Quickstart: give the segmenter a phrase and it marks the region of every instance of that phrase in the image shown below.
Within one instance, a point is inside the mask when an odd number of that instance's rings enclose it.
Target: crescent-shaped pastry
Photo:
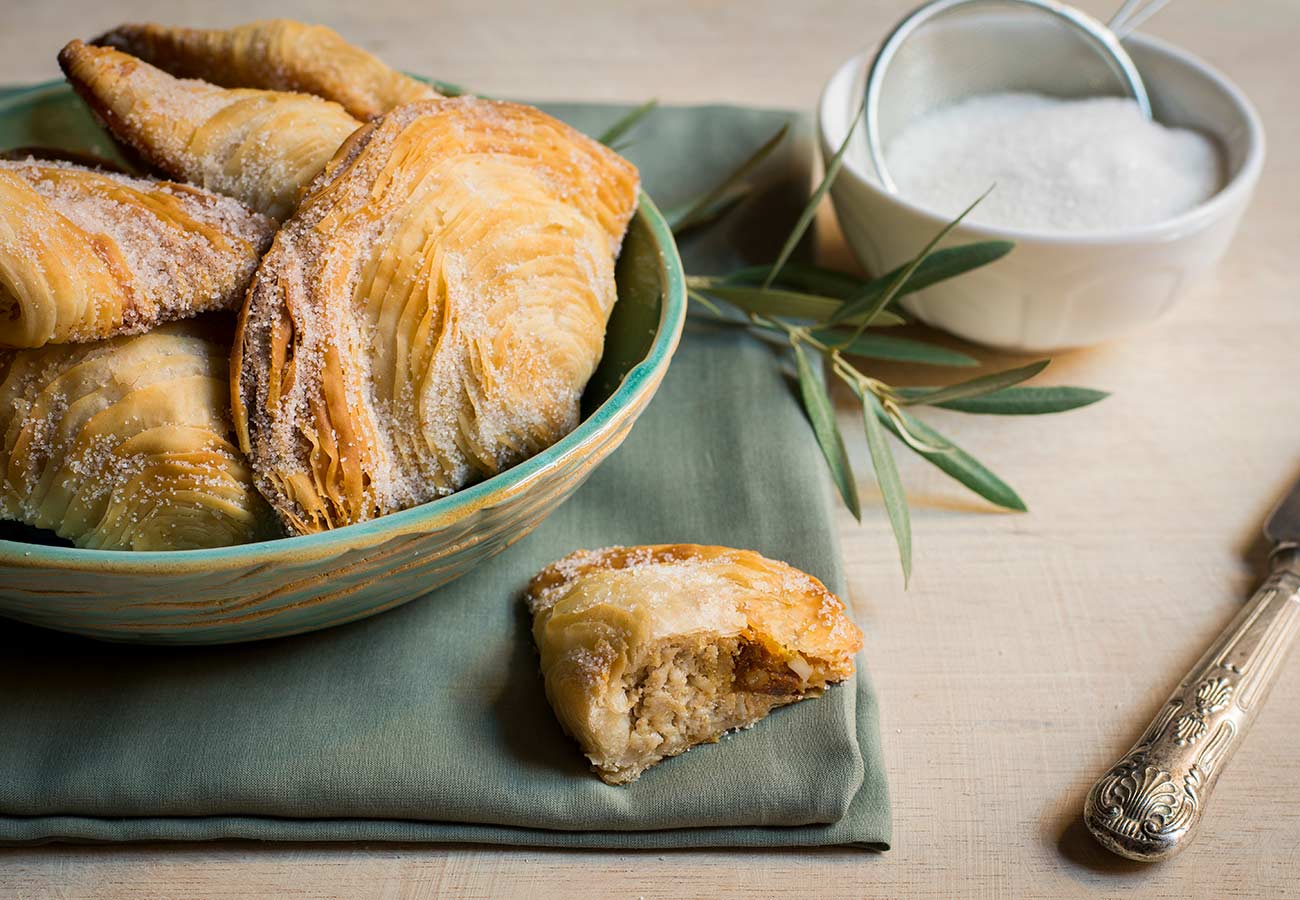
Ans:
[[[289,92],[222,88],[202,81],[178,79],[121,51],[72,41],[59,53],[59,62],[68,79],[113,137],[146,163],[171,177],[235,197],[258,211],[281,220],[293,211],[304,188],[360,124],[339,105],[312,95]]]
[[[605,325],[616,296],[613,261],[635,205],[639,181],[634,167],[603,146],[532,107],[460,97],[405,105],[355,133],[311,188],[294,217],[283,225],[250,288],[232,363],[235,424],[267,498],[294,531],[309,532],[351,524],[448,494],[535,454],[571,430],[578,422],[580,394],[601,357]]]
[[[274,222],[230,198],[185,185],[145,180],[63,163],[0,160],[0,347],[32,348],[49,343],[80,342],[147,330],[160,322],[238,305],[273,234]]]
[[[255,88],[310,93],[338,103],[358,119],[367,120],[406,103],[441,96],[433,87],[394,70],[369,53],[345,41],[338,33],[327,27],[283,19],[257,21],[229,29],[202,29],[145,24],[125,24],[90,42],[110,46],[140,58],[181,78],[197,78],[230,88]]]
[[[228,411],[228,343],[210,334],[213,323],[198,320],[167,325],[149,333],[94,343],[0,352],[0,516],[51,530],[82,548],[131,550],[174,550],[237,544],[268,536],[269,511],[256,491],[248,465],[233,442]]]
[[[750,551],[688,544],[612,548],[577,552],[549,566],[532,579],[527,595],[548,698],[563,728],[578,741],[600,778],[611,784],[629,784],[650,766],[700,743],[717,741],[725,732],[754,724],[774,708],[822,693],[828,684],[848,679],[854,672],[853,656],[862,646],[862,635],[839,600],[814,577]]]

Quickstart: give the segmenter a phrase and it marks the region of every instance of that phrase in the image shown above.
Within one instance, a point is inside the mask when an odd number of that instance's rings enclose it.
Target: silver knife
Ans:
[[[1085,802],[1084,816],[1087,827],[1106,848],[1122,856],[1139,861],[1158,861],[1177,854],[1192,840],[1220,773],[1264,702],[1281,663],[1300,629],[1300,485],[1298,481],[1265,523],[1264,535],[1273,546],[1269,574],[1251,599],[1173,693],[1136,745],[1095,784]]]

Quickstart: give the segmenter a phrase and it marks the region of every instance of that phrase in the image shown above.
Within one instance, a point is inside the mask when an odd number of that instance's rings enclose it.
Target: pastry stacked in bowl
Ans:
[[[51,530],[80,547],[149,551],[211,547],[338,528],[444,496],[538,453],[578,425],[580,395],[601,357],[607,320],[615,300],[614,264],[638,197],[638,172],[617,154],[534,108],[470,97],[444,97],[321,28],[277,20],[221,31],[126,25],[89,44],[74,40],[58,56],[70,82],[142,175],[123,173],[104,163],[32,151],[0,163],[0,347],[0,428],[0,516]]]

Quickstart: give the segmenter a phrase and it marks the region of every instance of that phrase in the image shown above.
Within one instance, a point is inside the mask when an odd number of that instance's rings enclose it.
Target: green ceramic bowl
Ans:
[[[45,544],[36,532],[22,532],[20,539],[0,539],[0,615],[43,626],[111,640],[150,643],[222,643],[270,638],[323,628],[372,615],[418,597],[454,579],[524,536],[570,495],[623,440],[661,382],[678,341],[686,312],[684,277],[670,229],[649,199],[642,195],[617,266],[618,299],[609,323],[603,361],[583,396],[583,420],[577,429],[549,449],[504,473],[445,498],[368,522],[324,533],[219,549],[141,553],[79,549]],[[70,90],[61,83],[40,86],[0,99],[0,149],[40,144],[113,156],[113,149]]]

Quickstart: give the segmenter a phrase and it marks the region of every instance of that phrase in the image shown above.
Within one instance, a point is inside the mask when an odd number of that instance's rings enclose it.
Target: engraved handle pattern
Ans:
[[[1139,861],[1155,861],[1173,856],[1190,843],[1219,774],[1262,705],[1280,664],[1300,628],[1300,548],[1286,544],[1273,553],[1271,575],[1174,692],[1137,744],[1094,785],[1085,802],[1084,817],[1088,828],[1105,847],[1122,856]]]

